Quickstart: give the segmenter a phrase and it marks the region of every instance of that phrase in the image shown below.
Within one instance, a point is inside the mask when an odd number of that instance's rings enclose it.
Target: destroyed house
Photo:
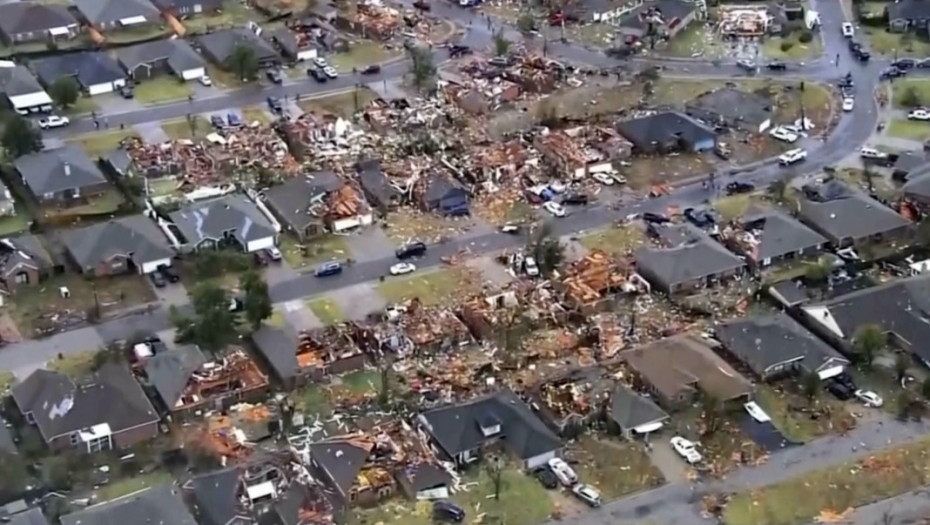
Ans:
[[[798,201],[798,213],[803,222],[826,237],[833,246],[846,247],[857,243],[904,237],[910,232],[912,224],[898,213],[859,191],[848,187],[836,180],[819,186],[805,186],[801,189],[803,194]]]
[[[757,267],[766,267],[783,260],[788,260],[819,253],[826,244],[828,239],[780,211],[753,206],[735,221],[736,228],[726,228],[723,233],[727,245],[734,251],[746,257],[751,264]]]
[[[306,177],[296,177],[264,191],[265,202],[278,219],[283,224],[302,241],[325,232],[343,232],[360,226],[372,224],[372,216],[370,208],[361,193],[354,185],[332,172],[325,171],[314,173]]]
[[[600,250],[593,250],[587,255],[581,259],[572,263],[565,272],[561,282],[556,283],[555,287],[563,291],[567,308],[575,308],[584,312],[589,313],[606,306],[605,300],[611,294],[623,292],[635,291],[635,286],[630,285],[627,278],[628,268],[614,261],[607,253]]]
[[[100,169],[90,160],[82,148],[76,145],[68,145],[61,148],[42,151],[22,156],[15,160],[14,165],[16,171],[30,191],[40,203],[68,204],[72,203],[76,204],[84,202],[81,198],[97,195],[111,187]]]
[[[540,386],[538,395],[542,409],[540,412],[549,419],[553,426],[561,433],[571,427],[576,428],[586,426],[602,418],[604,414],[615,386],[615,380],[601,367],[588,367],[575,369],[543,382]]]
[[[918,204],[922,209],[926,209],[930,204],[930,169],[924,168],[916,172],[909,174],[903,188],[904,197],[910,202]]]
[[[382,41],[390,39],[402,26],[402,20],[400,14],[396,9],[371,5],[365,5],[359,4],[358,9],[353,13],[341,13],[336,16],[334,26],[339,29],[359,35],[365,38]]]
[[[232,244],[237,245],[244,251],[249,253],[276,246],[276,230],[264,213],[253,202],[243,195],[233,194],[217,199],[190,204],[168,215],[185,239],[181,247],[196,250],[207,248],[215,248]]]
[[[173,350],[157,353],[145,363],[142,379],[153,388],[169,413],[176,416],[184,416],[204,410],[221,410],[243,401],[263,400],[268,388],[268,379],[255,362],[242,349],[234,348],[209,360],[196,346],[186,345]]]
[[[746,265],[742,260],[701,231],[689,224],[679,224],[657,228],[660,237],[672,242],[670,247],[661,246],[640,248],[635,255],[637,272],[650,282],[654,288],[669,294],[681,293],[712,284],[740,274]]]
[[[277,378],[290,389],[310,381],[320,381],[327,375],[344,373],[360,369],[365,365],[367,357],[353,340],[346,324],[337,324],[307,331],[298,331],[287,324],[283,327],[264,325],[251,336],[257,350],[266,360]]]
[[[158,435],[159,416],[139,385],[134,379],[124,363],[106,363],[96,372],[75,381],[61,373],[38,370],[12,388],[12,398],[28,422],[36,425],[45,443],[54,451],[73,449],[89,453],[129,447]]]
[[[488,448],[501,444],[506,450],[519,458],[526,469],[534,469],[545,464],[549,459],[554,458],[563,446],[559,438],[535,415],[527,404],[507,388],[496,393],[459,404],[435,409],[419,414],[418,420],[421,430],[429,435],[433,449],[461,467],[479,460]]]
[[[425,307],[414,300],[408,308],[406,313],[399,321],[407,337],[412,343],[416,352],[426,352],[440,350],[449,350],[471,343],[471,336],[467,327],[455,314],[452,310],[441,307]]]
[[[786,314],[782,313],[772,316],[758,317],[732,320],[721,323],[716,329],[716,337],[727,351],[745,364],[763,380],[797,372],[816,373],[823,380],[839,375],[850,361]]]
[[[723,401],[747,399],[752,391],[752,384],[742,376],[713,351],[706,343],[696,337],[685,334],[659,340],[653,343],[620,353],[620,358],[635,374],[638,384],[633,384],[654,393],[666,405],[674,407],[687,405],[694,401],[701,392]]]
[[[848,353],[853,353],[855,333],[861,326],[874,325],[881,327],[891,345],[916,355],[925,365],[930,366],[930,350],[924,343],[930,339],[930,280],[925,275],[907,279],[899,280],[849,293],[818,304],[809,304],[802,307],[808,325]]]
[[[317,57],[318,53],[314,40],[315,40],[311,34],[294,30],[285,26],[282,26],[270,31],[270,39],[278,48],[284,57],[294,62],[311,60]]]
[[[144,523],[166,525],[197,525],[181,497],[177,488],[171,485],[155,485],[115,499],[88,507],[60,518],[61,525],[106,525]]]
[[[169,244],[165,235],[151,219],[142,215],[134,215],[62,232],[61,237],[69,257],[84,275],[90,277],[101,277],[128,273],[149,274],[162,267],[170,267],[175,253]]]
[[[576,140],[562,131],[553,131],[538,137],[535,141],[535,145],[547,162],[562,174],[574,179],[580,179],[586,175],[589,159]]]
[[[372,159],[359,162],[356,166],[359,184],[368,200],[383,213],[398,206],[401,200],[401,194],[399,190],[391,184],[386,176],[382,171],[380,166],[380,162]]]
[[[492,296],[483,296],[475,297],[463,303],[459,311],[459,315],[464,325],[468,327],[472,335],[479,340],[492,340],[509,327],[510,320],[520,302],[515,291],[508,290]]]
[[[418,184],[415,190],[421,207],[426,211],[437,212],[447,216],[469,215],[469,200],[470,196],[468,190],[455,180],[441,174],[435,173],[428,176]]]
[[[310,464],[336,493],[340,499],[348,505],[373,505],[394,495],[396,491],[396,481],[392,471],[396,462],[401,461],[403,452],[397,446],[388,434],[375,435],[356,433],[350,435],[330,438],[309,445]]]
[[[642,154],[666,154],[676,152],[688,152],[699,153],[713,150],[716,144],[716,135],[713,130],[682,113],[674,112],[663,112],[643,117],[616,122],[616,130],[633,144],[633,153]]]
[[[53,266],[53,262],[49,254],[38,237],[31,235],[23,235],[18,237],[0,239],[0,286],[4,292],[12,294],[20,287],[37,286],[49,273]]]
[[[620,16],[619,31],[628,41],[648,40],[648,35],[655,33],[666,39],[673,38],[695,20],[697,13],[696,4],[681,0],[656,0],[642,3],[633,9]]]
[[[722,126],[757,133],[761,133],[771,126],[772,110],[772,101],[767,97],[754,93],[741,90],[734,87],[725,87],[706,92],[686,104],[687,114],[715,126]]]

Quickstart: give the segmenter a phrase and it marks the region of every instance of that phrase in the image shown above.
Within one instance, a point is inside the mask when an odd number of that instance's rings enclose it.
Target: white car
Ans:
[[[592,174],[592,178],[593,178],[598,182],[604,185],[609,186],[613,185],[615,182],[611,176],[606,173],[601,172],[597,172]]]
[[[779,126],[775,128],[770,131],[770,136],[778,140],[785,141],[783,142],[793,143],[797,141],[799,137],[797,134]]]
[[[39,120],[39,128],[44,129],[55,128],[67,126],[71,123],[68,117],[56,116],[57,115],[52,115],[44,119]]]
[[[883,404],[883,400],[877,393],[860,389],[855,391],[854,395],[858,399],[865,405],[868,407],[881,407]]]
[[[278,261],[282,260],[282,254],[280,250],[276,247],[273,246],[267,249],[270,258],[274,261]]]
[[[334,79],[338,77],[338,73],[337,72],[334,68],[330,66],[327,66],[323,68],[324,75],[325,74],[329,79]]]
[[[702,461],[702,456],[696,449],[696,444],[680,436],[671,437],[670,443],[673,449],[690,464],[693,465]]]
[[[854,99],[851,97],[846,97],[845,99],[844,97],[842,104],[842,108],[844,112],[848,112],[853,111],[854,107]]]
[[[313,58],[312,63],[319,68],[324,68],[328,67],[328,64],[325,58],[321,57],[317,57]]]
[[[601,506],[601,500],[600,493],[592,486],[584,484],[577,484],[572,489],[573,494],[590,506],[596,508]]]
[[[549,213],[557,217],[564,217],[566,214],[564,207],[560,204],[554,201],[547,201],[543,206]]]
[[[204,75],[198,78],[199,82],[204,86],[208,86],[206,87],[212,86],[212,80],[208,75]]]
[[[768,415],[759,405],[752,401],[751,402],[745,403],[744,407],[751,417],[758,422],[765,423],[771,421],[770,417]]]
[[[540,271],[534,257],[528,256],[530,257],[526,257],[523,263],[526,274],[531,277],[535,277],[539,275]]]
[[[854,35],[854,29],[853,24],[848,22],[844,22],[841,26],[842,35],[847,38],[852,38]]]
[[[798,148],[787,151],[778,157],[779,165],[786,166],[805,160],[807,156],[806,150]]]
[[[866,159],[870,159],[883,160],[888,158],[888,154],[870,147],[865,146],[860,149],[860,157]]]
[[[416,266],[411,263],[398,263],[390,267],[390,271],[391,275],[401,275],[413,272],[416,270]]]
[[[912,110],[908,114],[908,120],[916,120],[925,121],[930,120],[930,112],[926,109],[921,108]]]
[[[578,482],[578,477],[574,470],[563,460],[560,458],[552,458],[547,463],[549,467],[564,486],[572,486]]]

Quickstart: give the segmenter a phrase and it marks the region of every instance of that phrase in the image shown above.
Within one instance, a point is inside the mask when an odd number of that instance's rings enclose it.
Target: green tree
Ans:
[[[494,488],[494,499],[499,501],[503,485],[503,480],[502,476],[503,472],[503,465],[500,457],[491,457],[486,463],[486,468]]]
[[[899,102],[902,106],[909,107],[917,107],[922,105],[922,98],[920,94],[915,87],[911,86],[905,89],[901,96]]]
[[[922,386],[921,390],[922,394],[925,398],[930,399],[930,378],[926,378],[922,384]]]
[[[857,328],[853,335],[854,347],[855,351],[867,366],[871,366],[877,352],[886,346],[886,336],[881,326],[877,324],[865,324]]]
[[[4,149],[11,157],[16,158],[41,150],[42,146],[42,139],[40,131],[26,119],[19,115],[14,115],[8,119],[0,141]]]
[[[0,478],[0,498],[4,501],[9,501],[17,498],[21,496],[26,487],[26,483],[30,476],[26,468],[26,464],[19,456],[5,452],[0,452],[0,470],[3,474]]]
[[[703,435],[710,436],[716,433],[720,428],[723,423],[725,410],[722,402],[718,398],[711,396],[707,396],[704,401],[703,419],[705,427]]]
[[[770,184],[768,188],[768,192],[776,201],[780,202],[784,200],[788,187],[788,182],[781,178],[774,181]]]
[[[808,401],[809,404],[813,402],[820,390],[821,386],[821,381],[820,377],[816,372],[811,371],[804,374],[802,380],[802,386],[803,392]]]
[[[413,85],[420,91],[432,81],[436,74],[436,68],[433,62],[433,56],[428,51],[418,47],[413,47],[409,52],[412,60],[410,72],[413,81]]]
[[[564,247],[558,239],[553,235],[551,223],[545,222],[534,230],[529,237],[528,252],[535,257],[538,267],[543,275],[550,275],[553,270],[557,269],[564,259]]]
[[[236,45],[231,54],[227,59],[227,67],[236,74],[238,78],[245,82],[253,80],[259,68],[258,60],[253,49],[245,44],[240,43]]]
[[[521,31],[526,32],[531,32],[537,30],[537,23],[535,17],[529,12],[525,12],[520,15],[517,21],[517,26]]]
[[[56,79],[49,87],[48,94],[57,105],[62,108],[67,108],[73,105],[77,100],[80,94],[79,87],[73,77],[63,76]]]
[[[493,45],[495,53],[495,56],[503,56],[508,54],[510,50],[511,46],[511,42],[504,37],[503,28],[493,35]]]
[[[203,282],[196,285],[191,292],[194,313],[193,317],[180,316],[175,308],[170,311],[170,316],[177,329],[177,337],[178,341],[195,343],[208,350],[217,350],[221,348],[235,335],[236,321],[235,314],[230,311],[230,301],[226,291],[208,282]]]
[[[249,270],[240,276],[240,285],[244,292],[244,310],[246,319],[248,320],[253,330],[257,330],[261,325],[262,321],[270,317],[273,312],[272,302],[269,295],[267,284],[259,273],[253,270]]]
[[[815,262],[808,264],[805,273],[805,277],[810,281],[814,283],[821,284],[825,283],[830,273],[832,266],[829,259],[822,257]]]

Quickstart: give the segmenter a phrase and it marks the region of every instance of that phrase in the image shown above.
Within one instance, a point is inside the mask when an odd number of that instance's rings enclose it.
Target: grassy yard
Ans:
[[[723,522],[727,525],[787,525],[809,522],[823,510],[842,511],[850,507],[857,507],[904,493],[930,483],[930,441],[926,439],[909,445],[882,451],[858,461],[854,461],[835,467],[818,471],[757,490],[738,493],[731,498],[723,514]]]
[[[244,82],[233,73],[213,64],[207,64],[207,75],[211,78],[213,85],[219,88],[232,89],[242,87],[248,83]]]
[[[411,277],[389,277],[377,287],[380,294],[390,303],[399,302],[410,299],[419,298],[422,303],[428,305],[443,303],[457,297],[462,298],[467,296],[468,290],[474,288],[475,277],[462,268],[451,268],[415,274]]]
[[[270,123],[271,119],[266,111],[260,107],[254,106],[243,108],[241,112],[243,121],[249,124],[256,122],[262,125],[266,125]]]
[[[333,299],[326,297],[321,297],[307,302],[307,306],[320,321],[325,325],[337,323],[344,320],[345,316],[339,305]]]
[[[67,141],[80,145],[91,158],[94,159],[118,147],[123,139],[133,136],[139,137],[134,130],[116,130],[114,131],[106,131],[83,134],[69,139]]]
[[[107,501],[134,493],[144,489],[159,485],[168,484],[172,483],[173,479],[170,473],[166,471],[157,470],[149,473],[136,475],[136,476],[118,480],[102,486],[97,489],[94,494],[96,502],[102,502]]]
[[[375,370],[359,370],[339,376],[338,385],[334,387],[334,390],[352,396],[371,394],[377,394],[381,389],[381,375],[379,371]]]
[[[367,89],[358,89],[350,92],[337,94],[324,97],[300,100],[297,104],[304,112],[322,113],[332,113],[347,118],[352,117],[357,111],[365,108],[377,97],[374,92]]]
[[[616,499],[630,493],[660,485],[665,482],[661,472],[654,466],[641,445],[618,441],[601,441],[588,436],[579,439],[576,446],[571,449],[571,457],[580,461],[574,467],[582,479],[587,483],[593,484],[600,492],[605,501]]]
[[[63,355],[61,359],[57,358],[51,360],[46,363],[47,370],[55,371],[76,379],[86,376],[92,372],[94,359],[98,351],[94,350],[89,350],[80,352]]]
[[[204,137],[213,131],[213,127],[204,117],[198,116],[193,116],[191,121],[185,118],[162,122],[161,126],[167,136],[172,140],[183,139],[199,139]]]
[[[80,95],[75,103],[67,108],[64,113],[70,116],[73,116],[87,114],[99,110],[99,106],[97,104],[90,96]]]
[[[723,43],[716,33],[708,30],[706,26],[700,23],[693,23],[668,42],[665,48],[658,52],[662,55],[683,58],[701,57],[707,59],[721,58],[725,53]]]
[[[45,218],[77,217],[85,215],[103,215],[116,212],[121,204],[125,202],[125,197],[119,189],[111,186],[107,188],[101,193],[97,195],[85,198],[86,203],[78,205],[61,207],[56,207],[51,205],[43,206],[41,212]]]
[[[15,377],[13,373],[8,371],[0,371],[0,396],[5,396],[13,385],[15,381]]]
[[[727,221],[740,217],[752,203],[758,199],[758,196],[751,194],[738,194],[720,198],[712,202],[712,205],[726,222]]]
[[[796,385],[785,385],[792,380],[787,380],[781,384],[772,385],[764,384],[757,385],[755,397],[757,402],[770,416],[774,425],[791,441],[806,442],[818,437],[832,433],[840,433],[855,427],[855,419],[842,403],[820,392],[811,402],[797,390]]]
[[[646,241],[645,232],[635,224],[628,224],[621,226],[614,226],[588,234],[580,238],[579,241],[584,247],[590,250],[597,249],[602,250],[616,256],[626,256],[631,252],[644,245]]]
[[[188,98],[192,93],[192,89],[188,83],[180,80],[175,77],[167,75],[162,75],[155,78],[139,82],[135,85],[135,99],[144,104],[153,104],[184,99]]]
[[[29,228],[31,220],[27,213],[21,207],[17,206],[13,215],[0,217],[0,236],[6,236],[25,231]]]
[[[348,52],[334,54],[325,58],[336,70],[344,72],[350,71],[354,68],[362,68],[368,65],[382,63],[394,58],[399,57],[403,55],[403,49],[389,49],[385,47],[383,43],[375,42],[366,40],[355,42],[351,44]]]
[[[151,25],[147,24],[131,27],[124,27],[117,30],[105,31],[104,36],[107,43],[118,44],[141,43],[160,36],[166,37],[172,34],[170,30],[167,26],[158,24]]]
[[[919,38],[914,37],[914,35],[905,33],[891,33],[884,29],[868,27],[863,26],[862,30],[867,36],[872,52],[880,54],[890,55],[924,57],[930,55],[930,42]]]
[[[806,82],[804,92],[800,91],[799,86],[787,83],[779,84],[773,84],[773,91],[776,97],[777,107],[775,111],[775,116],[779,121],[792,122],[800,117],[800,109],[803,102],[805,116],[813,122],[817,130],[824,130],[829,120],[835,99],[832,89],[822,84]]]
[[[904,98],[904,94],[909,90],[913,89],[919,99],[920,105],[930,104],[930,79],[915,79],[896,80],[892,85],[892,95],[893,103],[895,108],[904,109],[908,108],[901,103]]]
[[[601,23],[589,23],[587,24],[575,24],[567,25],[565,29],[565,35],[568,40],[579,43],[585,46],[604,48],[610,47],[613,44],[615,33],[614,27],[609,24]],[[550,33],[550,38],[561,38],[561,29],[557,27],[546,28]]]
[[[248,21],[253,20],[258,21],[261,15],[249,7],[244,3],[233,0],[224,1],[220,12],[213,14],[196,16],[181,21],[185,28],[188,34],[198,34],[206,32],[213,29],[244,25]]]
[[[291,267],[296,269],[318,264],[326,261],[335,260],[344,261],[351,256],[345,237],[336,235],[323,235],[306,241],[302,243],[290,235],[281,235],[280,248],[284,258]]]
[[[807,43],[800,42],[799,38],[802,33],[801,31],[796,31],[785,37],[767,37],[763,45],[762,51],[767,58],[771,59],[801,61],[818,57],[823,54],[823,44],[820,38],[815,35],[812,41]],[[791,46],[786,50],[782,50],[782,44],[788,44]]]
[[[919,121],[915,121],[903,119],[894,119],[889,122],[886,131],[889,136],[918,141],[923,141],[930,138],[930,123]]]

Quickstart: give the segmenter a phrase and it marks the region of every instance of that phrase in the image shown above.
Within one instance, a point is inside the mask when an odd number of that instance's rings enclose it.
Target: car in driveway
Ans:
[[[341,263],[337,261],[332,261],[320,265],[315,269],[314,273],[316,277],[324,277],[329,276],[336,275],[341,273],[343,268]]]
[[[323,68],[327,67],[329,65],[325,58],[319,56],[312,58],[312,63],[317,67],[322,69]]]
[[[132,85],[127,84],[119,89],[119,94],[125,99],[134,99],[134,89]]]
[[[276,247],[272,246],[272,247],[266,249],[267,254],[272,261],[278,262],[282,260],[283,256],[280,250]]]
[[[332,66],[328,66],[323,68],[323,73],[330,79],[334,79],[338,78],[338,72]]]
[[[198,80],[201,85],[208,87],[212,86],[212,80],[210,76],[205,74],[199,77]]]
[[[558,487],[560,482],[557,476],[546,466],[538,468],[534,472],[534,476],[546,489],[554,489]]]
[[[598,182],[604,185],[609,186],[614,185],[616,181],[609,174],[602,172],[592,173],[592,178]]]
[[[41,129],[46,129],[64,127],[70,125],[70,120],[68,117],[53,115],[51,115],[46,118],[40,119],[38,124]]]
[[[848,400],[853,396],[854,390],[850,389],[847,385],[837,381],[831,381],[827,386],[827,391],[832,395],[838,399],[843,401]]]
[[[799,148],[787,151],[778,157],[779,165],[784,166],[788,166],[804,160],[807,158],[807,154],[806,150]]]
[[[217,129],[222,129],[226,127],[226,121],[219,115],[211,115],[210,120],[212,126]]]
[[[552,215],[556,217],[566,217],[566,211],[562,205],[554,201],[548,201],[543,204],[544,209]]]
[[[680,436],[676,436],[670,439],[670,444],[675,452],[679,454],[686,462],[692,465],[699,463],[703,460],[702,456],[696,449],[696,444]]]
[[[242,126],[243,122],[239,114],[230,111],[227,115],[227,122],[229,127],[237,128]]]
[[[922,108],[918,108],[910,111],[907,116],[908,120],[913,120],[926,121],[930,120],[930,110]]]
[[[864,159],[879,160],[884,160],[888,158],[888,154],[884,152],[867,146],[863,146],[859,151],[860,157]]]
[[[391,275],[402,275],[416,271],[416,266],[411,263],[402,262],[392,265],[389,270]]]
[[[557,477],[562,485],[568,487],[572,486],[578,482],[578,477],[575,471],[562,459],[557,457],[548,460],[547,465]]]
[[[271,96],[267,97],[267,103],[269,107],[273,112],[277,113],[281,113],[283,110],[283,106],[280,98]]]
[[[180,277],[178,273],[173,270],[170,266],[162,265],[157,268],[157,272],[161,274],[166,280],[172,283],[176,283],[180,281]]]
[[[529,256],[524,259],[523,266],[524,270],[528,276],[532,277],[536,277],[540,275],[540,271],[538,266],[534,257]]]
[[[402,246],[394,251],[397,259],[403,260],[425,254],[427,250],[427,246],[422,241],[415,241]]]
[[[593,487],[589,485],[579,483],[572,488],[572,493],[578,498],[587,504],[591,507],[596,508],[601,506],[601,497],[599,492]]]
[[[260,266],[267,266],[271,261],[269,255],[263,250],[258,250],[253,253],[253,257],[256,263]]]
[[[879,395],[872,391],[859,389],[854,392],[854,396],[867,407],[872,407],[877,408],[883,406],[883,399]]]
[[[166,281],[163,275],[157,271],[149,273],[150,280],[156,288],[162,288],[166,286]]]
[[[789,143],[794,143],[799,139],[799,135],[789,130],[782,126],[774,127],[770,132],[770,136],[778,140]]]

